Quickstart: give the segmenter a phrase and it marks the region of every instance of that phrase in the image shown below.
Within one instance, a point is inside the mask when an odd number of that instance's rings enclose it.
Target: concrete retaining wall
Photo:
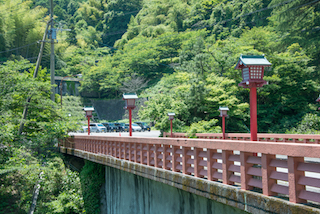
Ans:
[[[92,103],[87,106],[93,106],[98,115],[99,119],[104,120],[115,120],[128,119],[128,111],[124,109],[125,105],[125,101],[121,99],[107,100],[99,100],[93,99],[89,101]],[[140,108],[144,103],[147,99],[145,98],[139,98],[136,102],[136,106],[137,106],[132,112],[132,116],[134,120],[138,119],[138,115],[137,115]]]
[[[248,213],[241,210],[209,199],[171,186],[166,184],[149,179],[111,167],[106,166],[106,175],[105,196],[104,207],[101,209],[103,214],[116,214],[120,213],[141,214],[210,214],[235,214]]]

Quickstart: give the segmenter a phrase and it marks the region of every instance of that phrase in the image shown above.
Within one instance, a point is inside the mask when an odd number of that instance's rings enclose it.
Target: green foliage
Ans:
[[[15,59],[14,55],[18,56],[22,56],[26,58],[36,56],[39,50],[35,42],[42,39],[42,33],[45,28],[45,24],[39,21],[46,15],[47,9],[39,7],[31,9],[32,2],[30,1],[6,0],[0,2],[0,12],[1,10],[0,17],[1,20],[0,25],[0,60],[5,61],[9,59]],[[25,48],[18,48],[25,45],[28,44]]]
[[[0,191],[0,209],[5,213],[27,213],[30,207],[34,188],[39,179],[39,175],[41,171],[48,176],[54,175],[55,179],[47,177],[43,178],[42,188],[38,202],[36,213],[81,213],[83,209],[83,204],[78,176],[69,170],[64,169],[61,158],[56,158],[52,159],[55,155],[53,148],[59,139],[66,137],[68,132],[76,127],[75,122],[71,122],[69,117],[55,103],[50,100],[50,91],[51,85],[45,69],[40,70],[37,78],[33,78],[34,67],[26,61],[9,61],[0,67],[0,77],[3,81],[0,82],[0,128],[0,176],[1,182],[4,186]],[[25,125],[21,135],[17,134],[20,123],[22,119],[22,113],[25,106],[27,98],[31,98],[28,107],[28,115],[24,121]],[[42,164],[45,162],[49,165],[47,166]],[[58,180],[66,180],[64,183]],[[53,185],[51,189],[49,183]],[[54,201],[51,205],[50,201]],[[63,210],[59,210],[62,206]]]
[[[319,90],[319,84],[314,80],[317,79],[315,69],[316,68],[308,66],[309,59],[298,44],[292,44],[286,51],[273,56],[272,60],[274,64],[274,69],[269,72],[270,78],[266,78],[271,84],[265,87],[261,94],[260,106],[258,112],[259,112],[260,122],[259,126],[266,130],[282,132],[295,126],[307,112],[314,111],[315,107],[314,99],[317,95]]]
[[[203,120],[196,123],[191,124],[188,131],[187,132],[189,136],[192,136],[197,133],[221,133],[221,127],[217,125],[218,120],[216,119],[212,119],[209,121],[205,121]]]
[[[41,183],[43,186],[40,195],[40,204],[37,206],[36,213],[62,213],[60,214],[69,213],[84,213],[84,204],[83,200],[79,175],[77,172],[74,172],[69,169],[65,168],[61,158],[56,157],[46,163],[46,166],[44,170],[43,179]]]
[[[38,158],[33,155],[31,150],[24,147],[20,149],[11,148],[12,153],[10,158],[5,163],[0,165],[0,179],[2,186],[0,189],[0,210],[4,213],[24,213],[28,212],[31,204],[32,196],[35,184],[38,182],[40,173],[42,171],[42,179],[40,183],[41,187],[36,209],[35,213],[83,213],[83,202],[80,185],[80,180],[77,173],[65,168],[62,160],[60,157],[53,153],[45,158],[45,164],[40,164],[44,160]]]
[[[286,133],[291,134],[320,134],[320,118],[318,114],[313,114],[309,113],[305,115],[304,116],[301,121],[302,122],[299,122],[297,126],[287,131],[286,132]]]
[[[86,212],[91,214],[100,213],[100,192],[102,185],[105,181],[105,170],[104,166],[99,164],[88,161],[85,161],[85,164],[80,174],[82,191],[83,191],[84,205]]]

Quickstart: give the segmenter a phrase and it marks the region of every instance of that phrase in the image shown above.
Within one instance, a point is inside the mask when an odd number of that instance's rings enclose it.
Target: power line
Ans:
[[[38,58],[38,56],[34,56],[36,57],[24,58],[22,59],[24,60],[30,60]],[[8,61],[4,61],[0,62],[2,64],[8,62],[9,61],[13,61],[11,60],[6,60]],[[47,55],[43,55],[42,57],[49,56],[51,55],[49,54],[45,54]]]
[[[8,34],[8,33],[17,31],[18,30],[33,24],[36,22],[40,21],[38,20],[36,20],[26,25],[24,25],[20,27],[9,31],[5,33],[0,33],[0,35]],[[45,16],[40,19],[44,19],[48,14],[45,15]]]
[[[21,9],[22,8],[17,8],[13,10],[11,10],[11,4],[10,7],[11,12],[14,11]],[[9,12],[7,10],[9,9],[3,9],[5,10],[1,10],[0,13],[5,12]],[[16,5],[13,6],[16,7],[24,2],[21,2]]]
[[[9,52],[23,48],[33,45],[39,42],[37,40],[36,42],[30,43],[26,45],[15,48],[9,50],[3,51],[0,52],[0,54],[3,53]]]
[[[125,30],[112,32],[110,33],[102,34],[101,37],[104,36],[115,35],[122,34],[126,32],[126,28]],[[1,51],[0,54],[3,53],[12,51],[22,48],[32,45],[38,42],[33,42],[35,43],[30,43],[24,46],[19,47],[4,51]],[[22,28],[30,25],[38,21],[39,20],[35,20],[35,21],[27,25],[25,25],[21,27],[7,32],[8,34],[8,32],[12,32],[18,30]],[[137,12],[139,12],[139,10],[134,11],[129,12],[119,15],[115,15],[115,17],[120,16],[122,16],[130,14]],[[96,20],[101,20],[106,18],[101,18],[103,19],[98,19]],[[0,33],[0,35],[4,35],[4,33]],[[42,17],[42,19],[44,18],[46,17]],[[84,21],[88,21],[90,20],[86,20]]]

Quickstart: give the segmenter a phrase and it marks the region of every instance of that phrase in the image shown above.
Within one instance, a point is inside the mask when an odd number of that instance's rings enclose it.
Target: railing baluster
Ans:
[[[194,150],[194,176],[197,177],[204,177],[200,175],[200,171],[202,168],[199,164],[202,159],[203,158],[199,157],[199,152],[203,150],[204,149],[198,148],[195,147]]]
[[[163,157],[162,155],[163,163],[162,168],[165,169],[169,169],[168,165],[169,161],[170,160],[167,160],[168,155],[169,157],[169,152],[168,154],[167,149],[170,147],[167,145],[163,145]]]
[[[117,145],[117,158],[120,158],[121,160],[121,144],[118,140]]]
[[[288,172],[289,192],[289,200],[290,202],[299,203],[305,203],[308,201],[299,198],[299,193],[303,190],[305,190],[305,186],[303,185],[299,185],[298,183],[300,176],[304,176],[306,172],[302,171],[298,171],[297,169],[298,165],[300,162],[304,162],[304,158],[302,157],[292,157],[288,156],[288,161],[287,159],[288,165]]]
[[[110,141],[107,141],[107,155],[111,155],[111,149],[110,146],[111,148]]]
[[[143,149],[143,145],[145,144],[140,143],[140,163],[143,164],[144,164],[144,160]]]
[[[276,181],[275,179],[271,179],[270,176],[272,172],[276,171],[276,167],[274,167],[270,166],[270,164],[271,160],[276,158],[276,156],[275,155],[263,154],[263,152],[261,158],[261,162],[262,178],[263,194],[269,196],[275,195],[276,194],[271,191],[272,186],[276,183]]]
[[[138,157],[137,153],[138,155],[137,148],[137,143],[133,143],[134,157],[134,162],[138,163],[136,162],[138,162],[138,158],[137,155]]]
[[[112,144],[113,150],[112,148],[113,154],[112,156],[115,157],[117,157],[117,142],[113,141]]]
[[[187,174],[189,175],[192,173],[188,172],[188,168],[192,165],[188,163],[188,159],[190,159],[190,157],[191,156],[187,155],[187,152],[192,148],[188,147],[182,147],[182,170],[183,174]]]
[[[217,180],[212,177],[213,173],[217,171],[217,170],[212,168],[212,167],[214,163],[215,161],[216,163],[216,159],[213,159],[213,154],[217,152],[217,150],[211,149],[207,149],[207,177],[209,181],[212,181]]]
[[[160,146],[157,144],[155,144],[154,155],[154,157],[155,167],[159,168],[158,154],[159,154],[158,150]]]
[[[151,157],[150,144],[146,144],[146,146],[147,152],[146,150],[147,154],[147,165],[150,166],[151,166],[151,162],[150,164],[151,160]]]
[[[129,154],[129,161],[133,161],[132,152],[132,142],[131,144],[129,141],[128,146],[129,152],[128,150]]]
[[[180,171],[176,168],[177,166],[177,159],[179,156],[179,154],[177,154],[177,150],[179,149],[179,146],[172,146],[172,171],[176,172]]]
[[[224,150],[222,150],[222,172],[223,170],[222,175],[224,185],[225,184],[232,184],[234,183],[229,180],[229,179],[232,173],[232,172],[228,170],[230,165],[231,165],[231,161],[229,161],[229,157],[232,153],[233,155],[232,151]]]
[[[246,152],[240,152],[240,159],[241,167],[240,165],[241,181],[241,189],[248,190],[252,189],[253,188],[248,185],[249,180],[253,177],[247,173],[250,168],[251,167],[254,165],[247,162],[248,157],[252,156],[252,153]]]

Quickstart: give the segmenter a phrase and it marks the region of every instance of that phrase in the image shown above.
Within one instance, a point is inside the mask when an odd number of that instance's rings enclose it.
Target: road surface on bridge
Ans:
[[[151,132],[146,131],[144,132],[132,132],[132,136],[135,137],[159,137],[160,135],[160,131],[149,131]],[[120,136],[124,137],[129,136],[129,132],[108,132],[106,133],[90,133],[90,136]],[[85,133],[69,133],[69,135],[88,135],[87,132]]]

